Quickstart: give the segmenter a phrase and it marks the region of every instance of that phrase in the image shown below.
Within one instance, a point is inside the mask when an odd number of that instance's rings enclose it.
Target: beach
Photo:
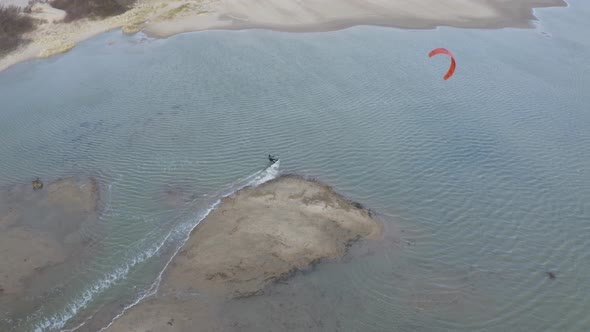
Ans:
[[[220,330],[218,310],[229,302],[264,294],[266,286],[278,282],[285,282],[299,271],[308,269],[324,260],[341,258],[345,255],[349,247],[358,241],[375,240],[382,238],[382,224],[372,217],[372,213],[358,204],[345,199],[328,186],[296,176],[282,176],[256,187],[248,187],[239,191],[233,196],[224,198],[219,206],[197,226],[186,243],[165,271],[158,292],[152,297],[131,308],[111,325],[108,331],[145,331],[170,329],[178,331],[195,330],[196,326],[198,331]]]
[[[36,58],[42,58],[69,51],[79,42],[113,29],[122,28],[124,33],[135,33],[143,31],[152,36],[163,38],[184,32],[214,29],[266,29],[299,32],[328,31],[342,29],[358,25],[373,25],[412,29],[427,29],[443,26],[492,29],[509,27],[524,28],[532,27],[531,21],[535,19],[532,10],[536,8],[567,5],[564,0],[524,0],[520,1],[448,0],[443,2],[432,0],[420,0],[409,2],[398,0],[392,1],[382,0],[367,2],[356,0],[332,0],[320,2],[309,0],[295,2],[288,0],[256,0],[247,2],[242,0],[139,0],[131,9],[123,14],[103,19],[84,19],[68,23],[63,22],[64,12],[43,3],[34,4],[31,15],[40,22],[35,30],[25,35],[31,42],[0,59],[0,71],[17,63]]]

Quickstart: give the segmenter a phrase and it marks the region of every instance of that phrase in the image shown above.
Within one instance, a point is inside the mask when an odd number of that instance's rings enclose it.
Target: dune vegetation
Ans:
[[[135,2],[135,0],[55,0],[51,2],[51,6],[58,9],[64,10],[66,14],[63,22],[69,22],[85,18],[98,19],[118,15],[130,10]]]
[[[23,36],[34,29],[35,25],[35,21],[32,17],[25,15],[20,7],[12,6],[4,6],[0,5],[0,56],[4,55],[8,53],[29,41],[29,40]]]

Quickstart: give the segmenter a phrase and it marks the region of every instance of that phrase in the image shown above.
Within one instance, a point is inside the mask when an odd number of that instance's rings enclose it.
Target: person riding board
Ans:
[[[273,164],[277,161],[278,161],[278,159],[274,157],[269,154],[268,157],[269,161]]]

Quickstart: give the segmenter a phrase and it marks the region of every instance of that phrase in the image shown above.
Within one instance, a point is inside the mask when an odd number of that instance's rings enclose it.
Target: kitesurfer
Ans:
[[[278,159],[274,157],[269,154],[268,157],[269,161],[273,164],[277,161],[278,161]]]

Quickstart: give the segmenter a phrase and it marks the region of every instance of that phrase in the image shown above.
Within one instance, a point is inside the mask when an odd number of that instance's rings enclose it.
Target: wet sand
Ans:
[[[286,31],[332,31],[358,25],[373,25],[415,29],[433,28],[439,26],[450,26],[464,28],[504,28],[509,27],[526,28],[532,26],[531,22],[534,18],[532,8],[566,6],[565,0],[525,0],[515,1],[493,0],[416,0],[412,1],[394,0],[378,0],[369,2],[357,0],[328,0],[324,1],[306,0],[296,1],[284,0],[139,0],[133,8],[124,14],[100,20],[82,20],[69,23],[62,22],[65,13],[46,4],[36,4],[31,15],[43,21],[35,31],[26,35],[32,42],[0,59],[0,71],[17,63],[36,58],[42,58],[69,51],[78,43],[93,36],[119,27],[126,33],[135,33],[142,30],[153,36],[166,37],[183,32],[213,29],[244,29],[259,28]]]
[[[100,201],[98,182],[92,178],[80,178],[68,177],[44,184],[42,189],[34,190],[31,183],[17,185],[0,189],[0,311],[13,319],[18,318],[20,312],[25,314],[42,304],[27,300],[41,295],[63,282],[63,267],[79,258],[83,249],[93,245],[93,239],[88,238],[84,233],[85,228],[90,227],[98,221]]]
[[[284,176],[257,187],[249,187],[240,191],[233,197],[226,198],[193,232],[190,238],[165,271],[158,293],[130,309],[110,326],[109,331],[214,331],[224,324],[221,320],[220,310],[232,302],[251,297],[264,296],[267,286],[290,279],[298,271],[307,270],[322,261],[342,258],[353,243],[360,240],[373,240],[382,238],[383,225],[374,219],[368,210],[341,197],[328,186],[295,176]]]

